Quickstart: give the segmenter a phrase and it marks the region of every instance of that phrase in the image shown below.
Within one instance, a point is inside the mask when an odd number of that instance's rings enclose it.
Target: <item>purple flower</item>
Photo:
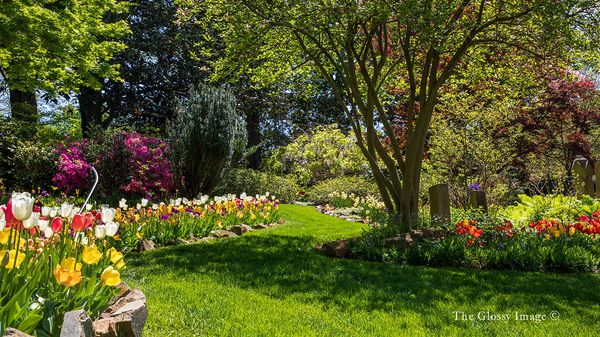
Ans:
[[[480,183],[473,183],[468,186],[468,189],[472,191],[482,191],[483,189]]]

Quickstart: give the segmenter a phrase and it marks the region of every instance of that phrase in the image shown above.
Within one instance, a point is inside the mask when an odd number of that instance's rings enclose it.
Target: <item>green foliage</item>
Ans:
[[[374,182],[364,178],[348,176],[350,177],[342,177],[334,178],[322,181],[307,190],[307,198],[311,201],[319,204],[332,203],[334,194],[344,194],[348,195],[352,194],[358,197],[366,197],[370,195],[379,195],[378,189]]]
[[[48,189],[51,185],[56,165],[56,158],[55,149],[52,145],[27,141],[21,141],[18,146],[13,160],[15,166],[12,172],[13,184],[13,189],[24,190],[31,190],[39,187]]]
[[[190,90],[189,96],[177,106],[177,117],[167,126],[167,133],[171,145],[173,156],[173,161],[183,182],[186,194],[194,196],[200,193],[208,194],[216,187],[225,170],[235,164],[232,159],[240,156],[235,153],[243,152],[247,141],[247,135],[243,118],[236,110],[236,100],[232,93],[225,89],[215,88],[199,84]]]
[[[291,143],[286,146],[278,148],[262,165],[268,170],[280,174],[292,174],[302,186],[308,186],[324,180],[344,175],[360,174],[364,175],[368,169],[368,165],[356,144],[356,138],[350,135],[347,136],[338,129],[337,125],[319,126],[310,134],[301,134]]]
[[[519,195],[520,202],[518,204],[506,207],[502,212],[503,216],[511,221],[516,225],[526,225],[533,221],[537,221],[543,218],[548,219],[557,219],[567,223],[576,220],[579,215],[584,215],[589,216],[594,212],[600,209],[600,200],[585,196],[579,199],[573,196],[555,195],[548,195],[544,196],[538,195],[532,197],[525,195]]]
[[[290,202],[295,200],[299,197],[300,188],[293,178],[287,177],[283,177],[250,169],[232,169],[227,172],[213,194],[217,195],[234,194],[238,195],[245,193],[251,196],[257,195],[263,195],[269,193],[284,202]]]
[[[67,93],[72,90],[76,90],[81,86],[97,87],[99,84],[95,76],[118,78],[118,66],[107,62],[114,54],[124,49],[124,45],[113,40],[129,32],[125,21],[105,20],[106,16],[126,11],[128,2],[113,0],[85,0],[65,2],[51,2],[40,0],[26,1],[16,0],[4,2],[0,9],[0,71],[12,89],[28,90],[33,89],[41,89],[51,92],[60,92]]]

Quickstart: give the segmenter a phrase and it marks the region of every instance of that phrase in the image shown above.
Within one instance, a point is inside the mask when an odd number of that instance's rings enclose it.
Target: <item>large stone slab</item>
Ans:
[[[61,330],[60,337],[94,337],[94,333],[93,324],[91,320],[87,314],[84,310],[77,310],[73,311],[67,312],[64,316],[63,324]]]

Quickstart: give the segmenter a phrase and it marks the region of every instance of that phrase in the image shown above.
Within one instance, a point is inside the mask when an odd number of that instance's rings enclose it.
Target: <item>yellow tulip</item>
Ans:
[[[554,231],[554,234],[553,234],[555,238],[559,238],[560,236],[560,232],[558,231]]]
[[[0,243],[4,245],[6,245],[8,242],[10,234],[10,229],[5,229],[1,231],[0,232]]]
[[[574,235],[576,230],[575,227],[571,227],[569,230],[569,235],[572,236]]]
[[[548,234],[546,234],[545,238],[546,240],[550,240],[551,236]]]
[[[5,266],[6,268],[7,269],[20,268],[21,265],[25,258],[25,254],[14,249],[8,251],[8,260]],[[6,249],[1,251],[0,252],[0,257],[2,260],[6,257],[7,253]]]
[[[117,286],[120,282],[121,284],[120,273],[111,266],[109,266],[102,272],[101,277],[101,279],[104,285],[113,286]]]
[[[83,249],[82,258],[83,262],[90,265],[95,264],[99,262],[102,256],[102,254],[98,251],[99,250],[95,247],[88,246],[90,247],[86,247]]]
[[[81,270],[81,263],[77,263],[75,259],[71,257],[67,258],[64,258],[58,266],[54,269],[53,274],[57,282],[62,285],[66,287],[70,287],[75,285],[81,282],[82,277]]]
[[[117,251],[113,246],[112,248],[111,248],[107,251],[107,255],[110,257],[111,263],[116,264],[118,266],[120,265],[121,267],[124,266],[124,262],[123,259],[124,257],[122,253]],[[120,267],[116,267],[118,268],[116,269],[120,269]]]

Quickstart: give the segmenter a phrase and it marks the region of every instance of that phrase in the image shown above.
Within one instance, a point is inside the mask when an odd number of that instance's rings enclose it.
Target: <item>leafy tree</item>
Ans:
[[[236,103],[234,95],[225,89],[215,88],[200,84],[190,90],[189,96],[178,105],[176,116],[167,128],[167,134],[172,148],[173,160],[177,169],[186,193],[191,196],[195,196],[199,193],[209,194],[217,185],[222,177],[224,170],[232,165],[232,160],[239,157],[236,153],[244,150],[246,143],[246,137],[244,121],[236,109]]]
[[[397,215],[405,230],[417,221],[421,169],[429,127],[439,99],[440,91],[461,64],[470,58],[475,50],[493,45],[507,47],[522,47],[552,57],[564,56],[565,46],[572,46],[597,32],[598,6],[594,1],[577,0],[550,2],[541,0],[500,2],[459,0],[447,1],[415,0],[377,1],[312,1],[210,0],[205,2],[213,16],[229,28],[225,44],[230,57],[223,65],[251,64],[254,59],[264,60],[262,71],[254,71],[257,79],[269,81],[302,67],[306,73],[318,73],[330,83],[339,105],[351,120],[357,143],[369,163],[383,200],[389,211]],[[400,89],[402,114],[391,114],[385,103],[391,98],[388,91],[392,83]],[[396,143],[394,126],[406,127],[406,144]],[[390,137],[389,152],[382,142],[384,134]],[[585,48],[590,49],[590,44],[580,44]]]
[[[126,10],[128,3],[116,0],[80,0],[74,1],[11,0],[3,2],[0,8],[0,74],[8,84],[10,91],[10,103],[13,117],[27,120],[33,122],[37,122],[37,104],[35,88],[52,93],[67,93],[83,86],[98,87],[99,83],[95,76],[114,78],[118,77],[118,67],[107,62],[115,53],[123,50],[124,45],[114,40],[128,32],[127,24],[123,21],[105,22],[104,17],[106,13],[119,13]]]

